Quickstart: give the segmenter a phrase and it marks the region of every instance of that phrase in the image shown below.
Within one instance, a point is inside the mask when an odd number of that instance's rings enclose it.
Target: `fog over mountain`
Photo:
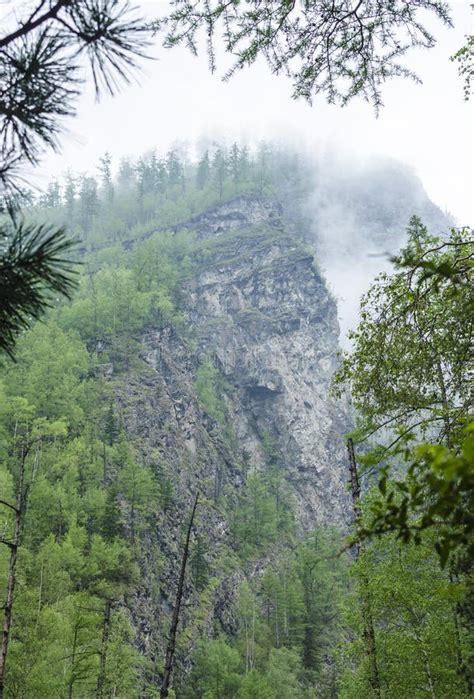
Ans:
[[[360,299],[379,272],[392,270],[390,258],[406,243],[406,227],[412,215],[418,215],[432,233],[443,236],[454,223],[454,219],[440,210],[429,198],[421,181],[413,169],[396,160],[377,156],[362,158],[352,157],[333,148],[320,158],[313,160],[314,174],[314,192],[307,197],[306,209],[318,250],[317,259],[337,300],[342,346],[347,347],[347,331],[357,325]]]
[[[422,85],[401,79],[387,83],[383,90],[384,105],[377,119],[372,106],[356,99],[343,109],[328,105],[319,97],[312,106],[291,99],[291,83],[283,76],[271,75],[266,65],[259,60],[249,69],[238,73],[228,82],[221,81],[229,60],[218,53],[217,72],[213,75],[209,72],[205,49],[197,59],[184,48],[166,50],[157,45],[151,50],[155,60],[143,63],[143,73],[137,75],[137,83],[123,89],[120,95],[96,103],[91,89],[80,99],[78,119],[64,121],[66,134],[61,140],[61,155],[45,157],[39,177],[44,181],[68,168],[94,171],[99,156],[106,150],[117,156],[135,156],[155,146],[163,152],[173,143],[184,142],[194,143],[203,136],[210,141],[214,140],[255,144],[262,140],[280,140],[318,155],[328,148],[336,148],[357,159],[375,155],[392,157],[408,164],[421,179],[430,197],[441,209],[450,211],[462,226],[473,220],[474,162],[473,105],[463,101],[461,82],[456,65],[448,59],[463,43],[471,21],[470,2],[455,0],[452,4],[454,28],[448,29],[428,16],[428,26],[437,39],[437,46],[429,51],[412,51],[405,61],[422,77]],[[140,4],[150,19],[160,16],[166,10],[166,3],[151,0]]]
[[[371,164],[389,158],[400,162],[393,166],[395,184],[396,170],[406,164],[412,171],[415,190],[424,187],[430,199],[461,226],[473,221],[474,162],[473,107],[462,100],[461,84],[456,67],[449,59],[463,41],[465,30],[471,19],[468,2],[453,2],[455,28],[450,30],[429,19],[428,24],[439,40],[436,48],[429,52],[414,52],[411,59],[424,84],[419,85],[402,80],[391,82],[384,89],[384,105],[377,119],[370,105],[357,100],[344,109],[328,105],[320,98],[312,106],[290,99],[291,86],[284,76],[272,76],[261,60],[226,83],[221,81],[227,62],[225,55],[218,55],[218,71],[213,75],[209,72],[204,47],[201,56],[196,58],[183,48],[167,51],[157,46],[152,52],[156,60],[145,64],[138,85],[125,89],[118,97],[94,103],[91,93],[81,98],[79,117],[73,124],[67,122],[61,156],[47,156],[38,179],[40,186],[69,167],[95,174],[99,156],[106,151],[114,152],[115,165],[123,154],[132,157],[152,148],[164,151],[173,146],[198,144],[199,150],[218,141],[246,143],[254,149],[261,140],[272,140],[301,150],[318,162],[323,162],[327,153],[336,154],[337,163],[324,176],[351,179],[365,172],[359,185],[373,187],[368,172],[376,172]],[[332,287],[347,311],[340,310],[343,330],[354,322],[345,319],[346,313],[353,319],[362,292],[376,273],[388,267],[384,252],[395,252],[372,240],[375,230],[371,229],[366,241],[359,240],[348,268],[344,266],[345,255],[334,264],[329,256],[324,262]],[[341,221],[341,208],[333,199],[323,210],[318,206],[318,221],[323,222],[327,243],[326,256],[334,245],[344,250],[352,246],[353,230],[363,219]],[[140,4],[150,20],[162,14],[167,4],[151,1]],[[352,185],[346,195],[355,198],[357,189]],[[390,189],[388,171],[383,186]]]

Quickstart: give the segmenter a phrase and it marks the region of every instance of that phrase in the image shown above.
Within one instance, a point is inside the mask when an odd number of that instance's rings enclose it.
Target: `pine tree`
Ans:
[[[112,203],[114,199],[114,190],[111,167],[112,159],[110,154],[107,151],[100,159],[99,169],[101,176],[101,186],[103,195],[108,204]]]
[[[197,187],[201,190],[205,187],[209,180],[210,176],[210,169],[209,154],[207,150],[205,152],[198,162],[196,173],[196,183]]]
[[[120,432],[120,430],[117,417],[116,418],[114,402],[115,401],[111,400],[105,417],[104,426],[104,437],[106,441],[109,446],[113,446],[117,442]]]
[[[84,175],[81,180],[79,194],[80,220],[83,231],[87,234],[91,230],[94,217],[98,209],[99,202],[98,197],[96,179],[90,176]]]
[[[46,208],[58,208],[61,204],[61,193],[60,186],[57,180],[53,180],[53,181],[49,183],[46,192],[40,197],[39,202],[40,205]]]
[[[237,191],[239,186],[241,178],[241,166],[240,168],[241,155],[240,150],[238,144],[234,142],[232,145],[229,156],[229,168],[232,178],[234,186]]]
[[[212,159],[212,166],[211,171],[213,180],[219,195],[219,200],[223,199],[224,186],[228,173],[228,160],[225,152],[221,147],[217,147]]]
[[[127,80],[137,58],[143,55],[147,43],[142,22],[129,16],[129,8],[125,2],[56,2],[47,7],[41,0],[32,5],[28,3],[6,19],[5,32],[0,40],[0,50],[2,107],[0,111],[0,151],[2,155],[0,166],[0,213],[7,214],[0,227],[0,350],[12,354],[17,335],[35,319],[41,316],[49,305],[50,294],[69,295],[72,285],[71,272],[75,266],[69,255],[72,244],[66,239],[63,228],[46,228],[42,225],[24,224],[17,210],[24,204],[20,185],[22,165],[37,165],[44,147],[56,148],[62,117],[74,114],[74,104],[81,81],[79,75],[84,54],[89,60],[98,97],[103,89],[113,94],[121,78]],[[58,203],[58,193],[56,189],[48,194],[49,202]]]
[[[76,193],[77,189],[76,184],[76,179],[70,170],[65,174],[64,195],[64,201],[66,208],[68,216],[71,217],[74,212],[76,201]]]

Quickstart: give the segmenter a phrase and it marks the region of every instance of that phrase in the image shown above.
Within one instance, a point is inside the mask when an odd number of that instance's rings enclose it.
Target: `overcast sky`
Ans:
[[[448,58],[464,43],[464,36],[472,31],[469,2],[452,2],[455,28],[451,30],[434,21],[429,24],[439,41],[435,49],[410,53],[407,63],[418,72],[424,85],[412,84],[401,79],[386,85],[383,95],[385,105],[377,120],[371,106],[361,101],[354,102],[344,109],[327,105],[319,98],[312,107],[303,102],[291,100],[291,85],[285,76],[272,76],[264,62],[259,63],[235,76],[230,82],[223,83],[219,74],[210,74],[205,54],[196,59],[184,47],[166,51],[156,43],[153,52],[157,60],[146,64],[137,84],[125,88],[118,97],[104,99],[97,105],[90,90],[81,98],[77,118],[66,123],[69,131],[62,136],[62,154],[45,157],[41,172],[42,182],[70,167],[76,170],[94,172],[99,156],[108,150],[116,160],[123,155],[136,156],[153,147],[164,150],[177,140],[192,142],[200,137],[255,140],[277,138],[304,142],[315,151],[331,141],[361,157],[375,153],[395,157],[411,165],[420,176],[429,195],[440,207],[453,213],[459,224],[473,224],[474,161],[473,106],[463,101],[461,84],[456,67]],[[165,3],[151,0],[141,4],[149,17],[162,14]]]

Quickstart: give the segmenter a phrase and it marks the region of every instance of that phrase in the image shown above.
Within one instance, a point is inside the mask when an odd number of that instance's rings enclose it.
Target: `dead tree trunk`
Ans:
[[[104,691],[106,676],[106,664],[111,621],[112,600],[108,599],[105,603],[103,622],[103,626],[101,646],[99,661],[99,671],[96,689],[96,695],[97,699],[102,699]]]
[[[10,554],[6,601],[4,607],[4,617],[0,655],[0,699],[4,697],[6,663],[12,618],[13,606],[16,583],[16,570],[18,551],[20,544],[24,514],[26,507],[26,491],[24,481],[27,450],[23,450],[20,471],[20,478],[15,506],[1,499],[0,504],[11,509],[15,515],[15,520],[13,536],[12,540],[5,540],[1,539],[0,543],[2,543],[10,548]]]
[[[369,585],[369,581],[366,575],[362,572],[359,577],[360,581],[360,598],[364,629],[363,636],[367,655],[369,663],[369,681],[375,696],[380,697],[381,695],[380,680],[377,661],[375,634],[371,605]],[[356,530],[359,526],[361,517],[360,500],[360,484],[354,450],[353,440],[349,438],[347,444],[349,460],[350,482],[354,516]],[[360,556],[361,544],[357,542],[354,547],[356,559]]]
[[[70,677],[68,681],[68,699],[72,699],[73,695],[74,677],[74,673],[76,658],[77,645],[78,641],[79,625],[79,621],[76,621],[74,628],[73,641],[71,656],[71,670]]]
[[[191,534],[196,510],[198,502],[199,494],[198,492],[195,498],[187,532],[176,596],[172,619],[168,641],[161,691],[160,692],[160,699],[167,699],[172,672],[176,642],[176,638],[180,609],[182,601],[187,561],[189,556],[189,550]]]

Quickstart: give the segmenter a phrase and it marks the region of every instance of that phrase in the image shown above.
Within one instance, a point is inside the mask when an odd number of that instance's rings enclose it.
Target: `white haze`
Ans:
[[[322,157],[316,166],[321,175],[316,179],[314,193],[307,203],[308,216],[314,223],[313,234],[317,252],[316,259],[337,302],[340,331],[340,343],[343,349],[349,349],[351,345],[347,333],[357,325],[361,297],[367,291],[370,284],[380,272],[391,270],[389,256],[396,252],[402,239],[402,234],[395,236],[387,243],[375,242],[371,236],[372,230],[366,232],[363,227],[355,220],[344,200],[325,199],[325,193],[331,185],[331,180],[337,182],[339,173],[343,170],[346,177],[357,178],[370,167],[370,159],[352,158],[343,152],[335,152],[331,148],[331,156],[326,158]],[[324,198],[321,202],[321,191]]]
[[[326,104],[319,98],[313,106],[291,100],[291,85],[284,76],[272,76],[262,60],[224,84],[219,77],[225,72],[225,55],[217,74],[210,75],[205,53],[196,59],[184,47],[166,51],[156,43],[153,52],[157,60],[146,64],[137,84],[127,87],[116,98],[106,98],[97,104],[90,89],[81,98],[76,119],[65,124],[68,130],[62,137],[62,154],[48,156],[36,176],[40,186],[69,168],[96,174],[98,159],[106,150],[111,153],[116,164],[121,156],[135,157],[152,148],[162,152],[177,142],[193,143],[200,139],[255,142],[262,140],[282,140],[292,145],[302,145],[305,152],[320,160],[328,148],[344,153],[340,168],[353,167],[355,171],[372,156],[386,156],[406,162],[421,179],[428,194],[439,207],[452,213],[460,226],[473,221],[474,162],[473,105],[463,101],[461,81],[449,57],[463,44],[471,21],[470,2],[452,2],[455,29],[449,30],[429,17],[428,23],[439,42],[434,50],[413,52],[407,56],[407,63],[417,71],[423,81],[422,86],[399,80],[388,84],[383,92],[385,106],[377,120],[370,105],[357,100],[344,109]],[[326,219],[326,241],[321,262],[326,269],[330,283],[340,300],[341,325],[344,331],[354,323],[360,294],[377,271],[387,265],[385,258],[370,256],[383,251],[372,248],[369,240],[364,241],[365,249],[348,244],[354,234],[353,225],[332,207]],[[163,14],[167,3],[151,1],[140,3],[149,18]]]
[[[343,150],[332,147],[313,159],[314,179],[312,191],[305,204],[305,214],[311,222],[310,237],[315,245],[317,262],[338,302],[338,313],[341,332],[341,346],[349,348],[347,331],[355,327],[358,318],[360,298],[367,290],[372,280],[381,272],[391,270],[390,257],[397,253],[406,240],[406,227],[412,214],[418,215],[433,234],[444,235],[453,221],[429,200],[420,180],[414,171],[399,161],[379,156],[354,157]]]
[[[319,98],[313,107],[291,99],[291,85],[285,76],[272,76],[263,61],[240,73],[224,84],[220,77],[225,69],[225,60],[217,74],[210,74],[205,53],[196,59],[184,47],[166,51],[157,44],[152,50],[157,60],[145,63],[139,83],[126,88],[116,98],[106,98],[97,105],[90,89],[80,100],[78,118],[66,123],[68,130],[62,140],[62,155],[45,158],[42,170],[42,180],[69,167],[74,169],[94,171],[100,155],[108,149],[116,158],[126,155],[137,155],[153,147],[164,150],[177,141],[194,142],[203,135],[209,139],[250,140],[284,138],[291,142],[303,142],[318,152],[329,142],[363,157],[374,153],[397,158],[411,165],[420,176],[428,193],[437,205],[452,212],[461,225],[472,221],[473,161],[474,140],[472,130],[473,106],[462,99],[462,85],[455,65],[448,59],[464,42],[471,18],[469,2],[453,2],[455,28],[451,30],[434,21],[428,23],[438,39],[437,47],[430,51],[413,51],[406,60],[423,78],[423,86],[400,79],[387,84],[383,92],[385,105],[377,120],[371,106],[361,101],[353,102],[344,109],[326,104]],[[149,1],[141,4],[150,18],[161,14],[166,3]]]

